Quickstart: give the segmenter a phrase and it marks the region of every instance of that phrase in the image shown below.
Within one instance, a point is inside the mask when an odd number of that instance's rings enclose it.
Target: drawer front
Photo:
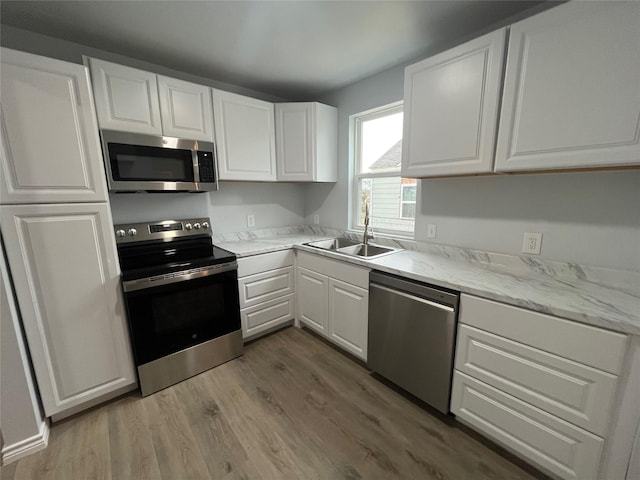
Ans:
[[[272,270],[289,266],[293,266],[294,262],[294,254],[292,249],[240,258],[237,260],[238,266],[238,277],[240,278]]]
[[[330,259],[320,255],[316,255],[305,252],[297,251],[298,261],[297,265],[307,269],[368,290],[369,280],[369,269],[351,264],[344,261]]]
[[[598,435],[605,435],[616,390],[617,380],[615,376],[537,349],[464,325],[459,325],[455,368],[514,396]]]
[[[466,375],[456,371],[454,374],[451,410],[459,419],[546,471],[565,479],[591,479],[598,478],[598,468],[603,448],[604,440],[594,435]]]
[[[460,322],[572,360],[616,375],[620,373],[628,337],[625,335],[563,319],[467,295],[461,295]]]
[[[294,319],[295,315],[295,305],[294,294],[290,294],[283,297],[272,300],[241,310],[241,317],[243,338],[246,339],[267,330]]]
[[[253,275],[239,279],[240,309],[261,303],[274,298],[294,293],[293,267],[286,267],[270,271]]]

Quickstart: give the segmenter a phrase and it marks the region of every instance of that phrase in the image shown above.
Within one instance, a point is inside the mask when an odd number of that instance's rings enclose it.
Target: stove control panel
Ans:
[[[194,235],[212,234],[210,222],[210,218],[201,218],[177,220],[166,220],[147,223],[125,224],[114,225],[116,241],[117,244],[154,240],[161,240]]]

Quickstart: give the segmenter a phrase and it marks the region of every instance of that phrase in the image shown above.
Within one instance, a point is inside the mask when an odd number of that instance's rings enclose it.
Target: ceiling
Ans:
[[[537,5],[540,1],[213,1],[128,1],[106,0],[80,1],[15,1],[1,0],[0,5],[0,21],[4,24],[143,60],[180,71],[238,85],[291,100],[312,100],[325,92],[339,88],[437,49]]]

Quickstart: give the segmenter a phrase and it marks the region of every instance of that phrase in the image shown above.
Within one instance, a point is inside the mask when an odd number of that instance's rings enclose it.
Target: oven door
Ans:
[[[136,362],[138,366],[241,329],[237,275],[237,269],[227,271],[194,278],[194,273],[181,276],[179,271],[172,279],[160,281],[161,285],[127,291],[127,282],[123,283]]]

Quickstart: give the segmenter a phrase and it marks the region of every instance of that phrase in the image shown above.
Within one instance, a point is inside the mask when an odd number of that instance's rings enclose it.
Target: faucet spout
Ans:
[[[369,203],[365,203],[365,209],[364,228],[363,239],[362,243],[365,245],[368,245],[369,240],[374,238],[373,234],[369,229],[370,218],[369,215]]]

